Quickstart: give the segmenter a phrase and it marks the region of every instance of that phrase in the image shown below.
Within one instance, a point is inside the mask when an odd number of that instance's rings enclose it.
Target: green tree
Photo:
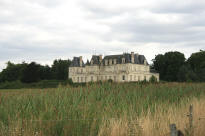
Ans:
[[[180,68],[178,73],[177,76],[179,82],[198,81],[197,76],[193,71],[190,66],[191,65],[185,64],[187,65],[182,65]]]
[[[36,62],[32,62],[24,69],[21,81],[27,83],[29,83],[36,82],[40,80],[40,67],[41,67],[40,65],[35,63]]]
[[[154,59],[153,60],[154,69],[158,71],[160,75],[161,80],[172,81],[177,81],[177,75],[180,67],[185,64],[185,58],[184,54],[176,51],[174,52],[168,52],[164,54],[165,55],[160,54],[154,57],[156,58]]]
[[[159,72],[161,80],[162,78],[163,80],[166,73],[166,66],[165,61],[166,63],[165,58],[165,56],[161,54],[159,54],[154,57],[156,58],[152,60],[153,62],[153,68],[158,72]]]
[[[40,79],[43,80],[48,80],[52,79],[52,73],[51,69],[48,65],[44,66],[41,65],[40,68],[40,72],[39,70],[40,74]]]
[[[52,73],[53,79],[62,80],[67,80],[68,78],[68,67],[70,66],[71,62],[70,60],[64,60],[58,59],[60,60],[54,60],[53,64],[51,70],[52,68]]]
[[[205,51],[201,50],[200,51],[192,54],[189,58],[187,62],[188,62],[188,63],[191,67],[195,73],[196,73],[199,80],[200,81],[205,81]]]
[[[149,80],[150,83],[156,83],[157,82],[157,78],[156,77],[152,75]]]
[[[11,63],[10,61],[8,62],[7,63],[7,67],[4,69],[3,70],[1,73],[1,80],[0,80],[1,82],[10,81],[14,81],[19,80],[21,79],[23,70],[26,68],[27,64],[23,62],[22,64],[17,64]]]

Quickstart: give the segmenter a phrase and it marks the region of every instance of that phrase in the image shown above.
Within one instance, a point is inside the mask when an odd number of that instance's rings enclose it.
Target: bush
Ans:
[[[157,78],[156,77],[152,75],[149,80],[150,83],[156,83],[157,82]]]

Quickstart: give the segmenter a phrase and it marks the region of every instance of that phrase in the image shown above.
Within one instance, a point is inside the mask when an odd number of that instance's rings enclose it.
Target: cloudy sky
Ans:
[[[145,55],[150,63],[156,54],[163,53],[170,51],[179,51],[184,52],[187,58],[192,53],[205,48],[205,0],[0,0],[0,70],[6,66],[5,63],[10,60],[11,62],[18,63],[24,61],[28,62],[35,61],[42,64],[52,64],[53,59],[72,59],[73,56],[84,56],[84,60],[91,57],[92,54],[100,54],[107,55],[133,51]]]

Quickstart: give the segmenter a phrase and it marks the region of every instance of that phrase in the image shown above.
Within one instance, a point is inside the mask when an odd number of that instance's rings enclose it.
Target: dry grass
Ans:
[[[139,84],[135,83],[115,84],[104,82],[106,83],[92,84],[88,84],[84,86],[75,87],[71,86],[59,86],[59,88],[51,89],[31,89],[9,90],[0,90],[0,136],[15,136],[19,135],[30,136],[94,136],[127,136],[131,133],[134,133],[139,136],[165,136],[169,131],[169,125],[176,122],[177,128],[183,131],[187,128],[188,118],[186,115],[189,109],[189,105],[193,103],[194,109],[194,129],[195,136],[205,136],[205,119],[199,121],[198,118],[205,116],[205,83],[177,83],[155,84]]]
[[[205,115],[205,99],[201,98],[202,99],[194,99],[187,104],[179,108],[174,107],[174,106],[169,108],[167,112],[163,112],[163,106],[159,107],[156,106],[156,112],[154,115],[150,112],[149,111],[147,115],[142,115],[136,119],[134,120],[128,121],[127,117],[122,117],[122,118],[118,120],[114,119],[108,120],[110,121],[104,120],[100,128],[99,135],[100,136],[127,136],[131,134],[132,133],[136,135],[143,136],[168,136],[169,134],[169,126],[171,123],[175,123],[178,129],[182,131],[185,135],[185,130],[188,129],[189,121],[187,115],[189,111],[189,104],[193,104],[194,109],[193,107],[194,129],[194,135],[197,136],[205,136],[205,119],[203,119],[199,120],[200,117],[204,117]]]

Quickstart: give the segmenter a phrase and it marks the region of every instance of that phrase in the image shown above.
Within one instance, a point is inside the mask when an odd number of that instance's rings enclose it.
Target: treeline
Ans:
[[[7,62],[7,67],[1,72],[0,73],[0,83],[3,82],[5,82],[20,81],[24,83],[28,83],[37,82],[43,80],[67,80],[68,78],[68,67],[70,66],[71,62],[70,60],[64,60],[58,59],[60,60],[54,60],[52,66],[47,66],[49,65],[44,66],[39,64],[35,62],[27,63],[23,62],[19,64],[15,64],[11,62]]]
[[[177,82],[201,82],[205,81],[205,51],[201,50],[198,52],[194,53],[187,59],[186,59],[184,54],[180,52],[174,51],[176,52],[168,52],[164,54],[160,54],[156,55],[151,66],[154,69],[160,74],[160,80],[166,81]],[[68,60],[63,60],[59,59],[54,61],[51,67],[47,65],[45,66],[39,64],[35,62],[27,63],[23,62],[19,64],[15,64],[11,62],[7,62],[7,67],[1,72],[0,73],[0,83],[7,82],[17,81],[21,81],[23,83],[30,83],[37,82],[43,80],[68,80],[68,67],[70,66],[71,62],[68,58]]]
[[[169,81],[188,82],[204,82],[205,80],[205,51],[201,50],[199,52],[193,53],[186,61],[184,54],[176,51],[174,52],[168,52],[163,55],[164,54],[160,54],[156,55],[154,59],[153,58],[153,63],[152,67],[159,72],[160,76],[160,80]]]

